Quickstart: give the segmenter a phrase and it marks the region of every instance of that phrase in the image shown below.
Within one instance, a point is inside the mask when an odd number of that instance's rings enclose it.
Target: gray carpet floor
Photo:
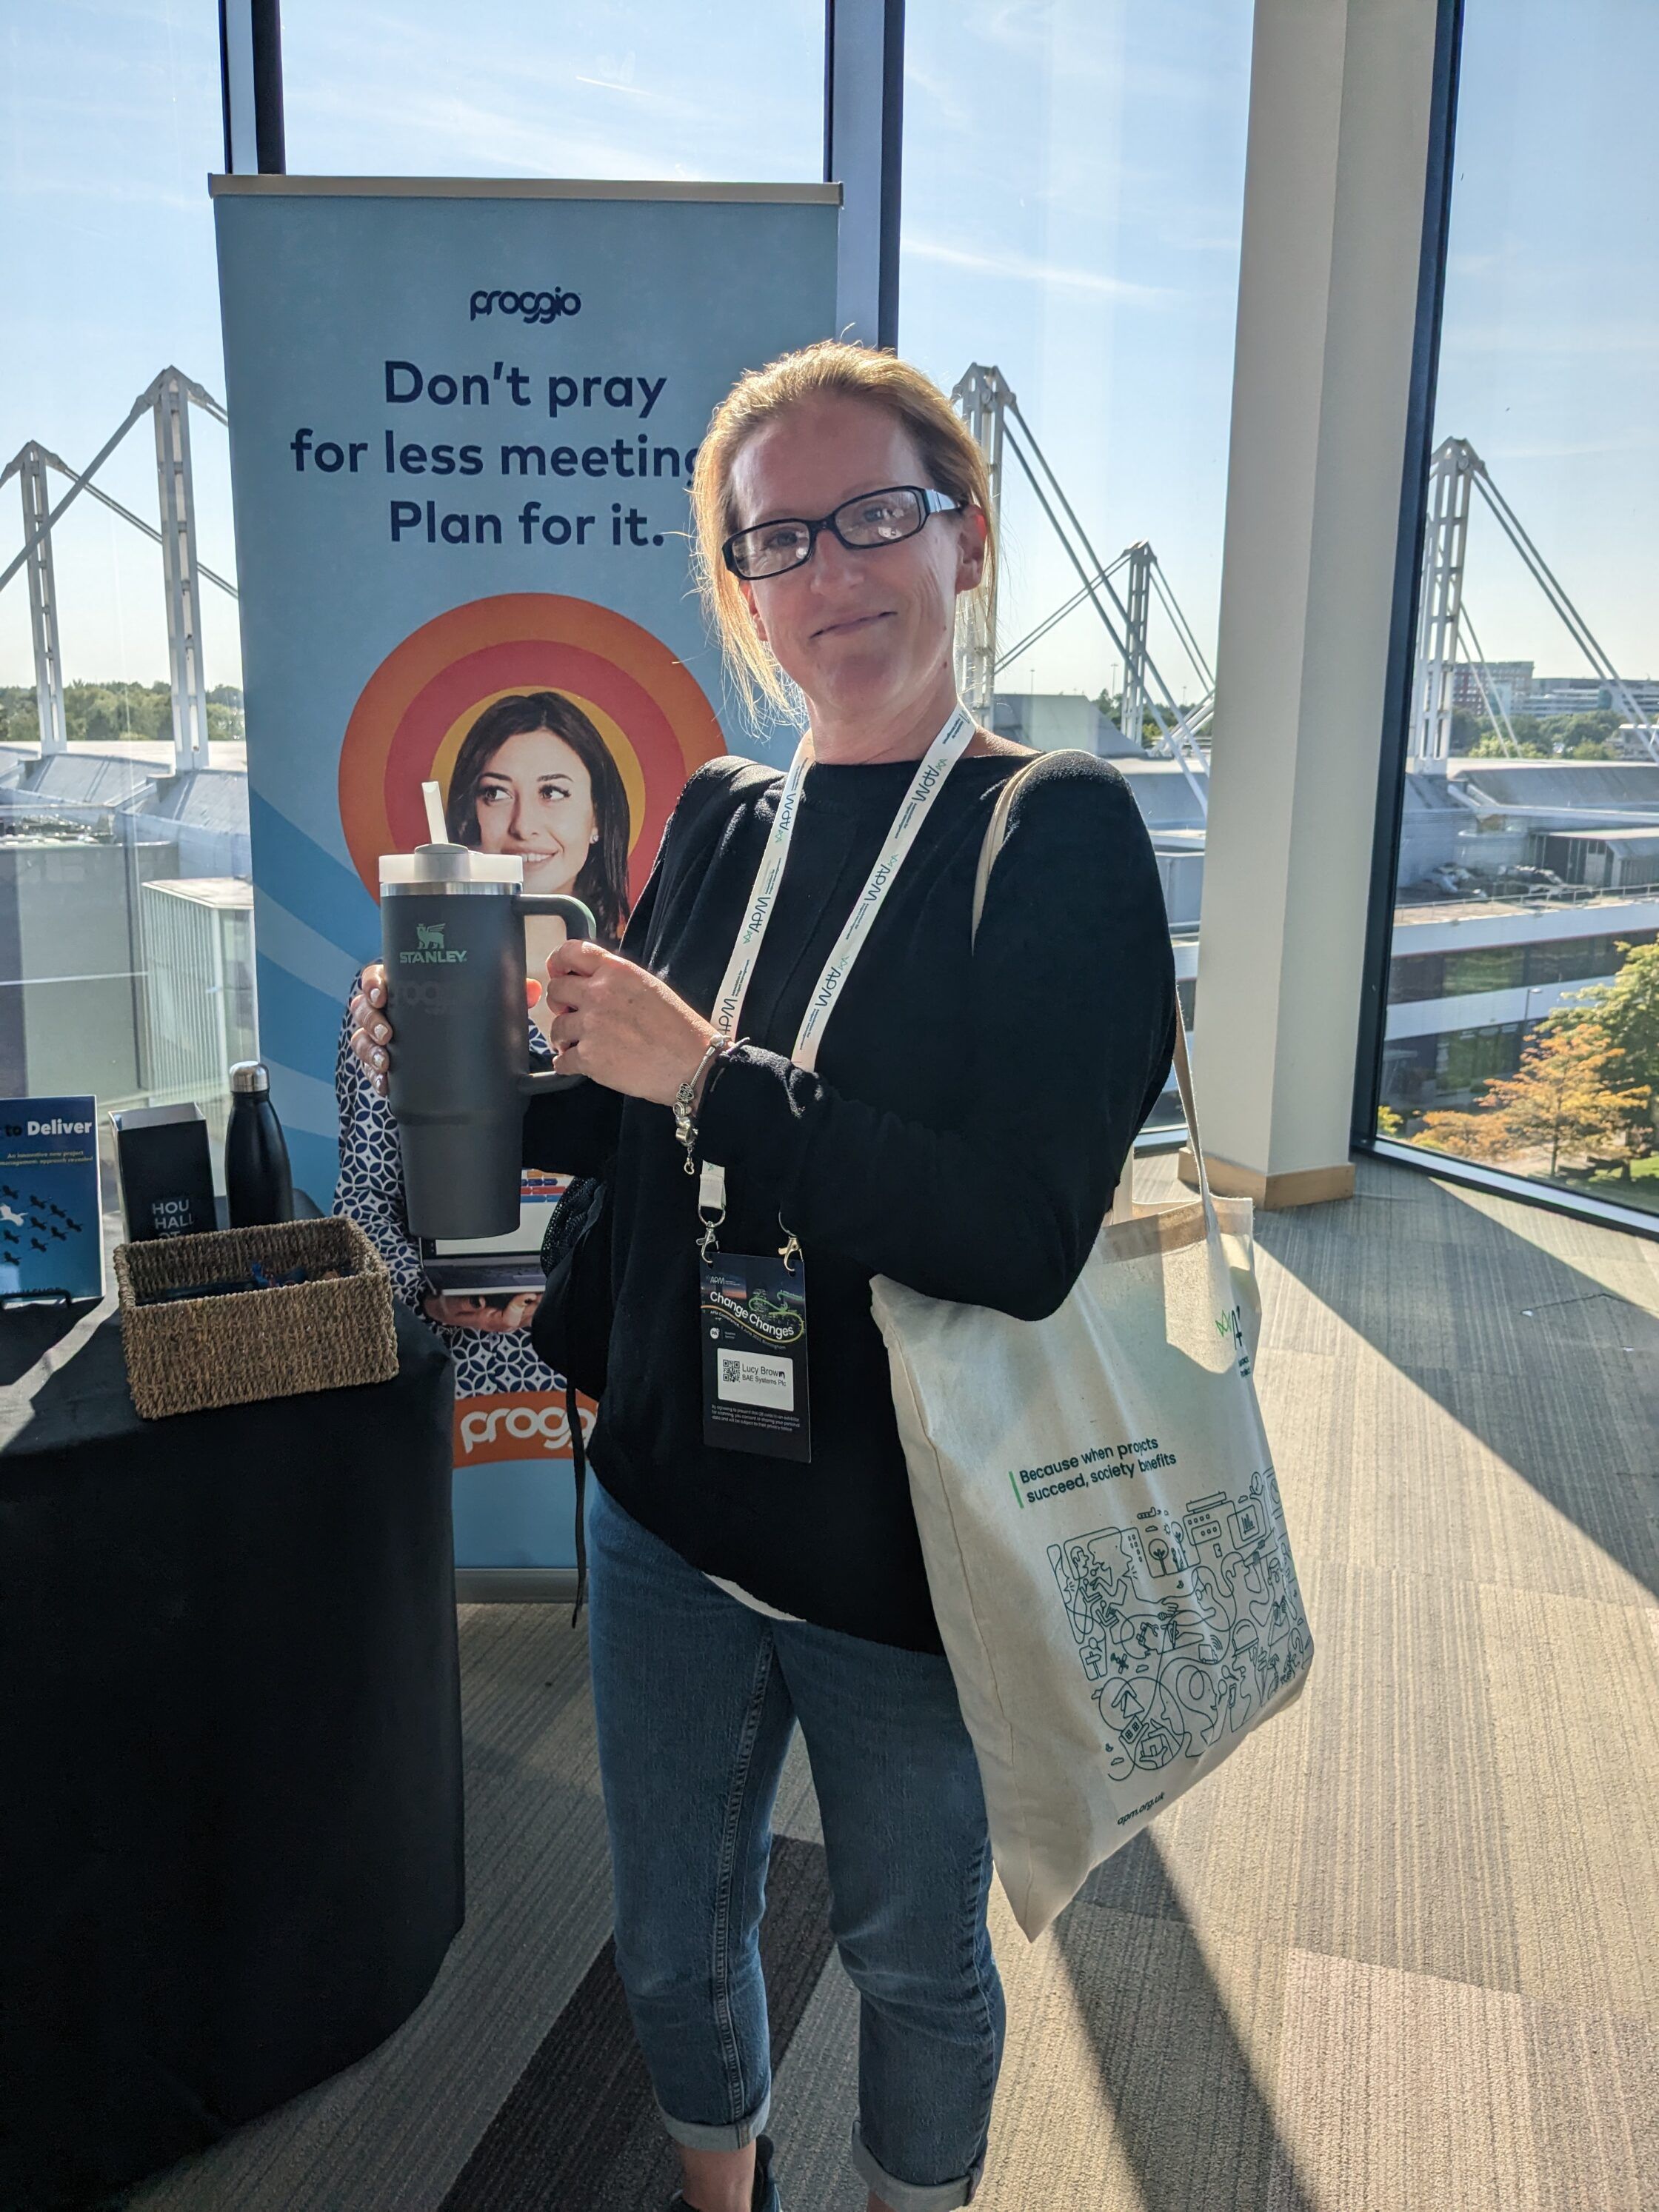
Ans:
[[[1307,1693],[1097,1875],[1048,1936],[1028,1946],[996,1896],[993,1925],[1010,2005],[1009,2045],[981,2212],[1659,2212],[1659,1246],[1363,1159],[1354,1200],[1259,1218],[1264,1328],[1257,1376],[1319,1654]],[[137,2192],[137,2212],[435,2212],[605,1945],[610,1903],[582,1638],[556,1607],[471,1607],[461,1615],[468,1783],[469,1918],[430,1996],[407,2027],[360,2067]],[[788,2212],[863,2212],[846,2147],[854,2094],[854,2003],[832,1954],[792,2038],[778,2079],[774,2124]],[[787,1774],[779,1832],[817,1838],[810,1779],[798,1754]],[[1175,1194],[1167,1161],[1146,1176],[1147,1198]],[[637,2212],[629,2186],[593,2212]]]

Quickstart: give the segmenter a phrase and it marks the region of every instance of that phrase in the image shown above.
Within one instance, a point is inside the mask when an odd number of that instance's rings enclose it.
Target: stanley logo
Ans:
[[[467,956],[465,949],[447,949],[445,941],[446,924],[416,923],[417,949],[402,951],[399,955],[400,964],[450,964],[465,962]]]

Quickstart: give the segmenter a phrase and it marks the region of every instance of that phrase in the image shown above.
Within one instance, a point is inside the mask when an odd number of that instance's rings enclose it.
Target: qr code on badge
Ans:
[[[741,1380],[741,1366],[739,1359],[734,1357],[722,1355],[720,1359],[720,1381],[726,1385],[736,1385]]]

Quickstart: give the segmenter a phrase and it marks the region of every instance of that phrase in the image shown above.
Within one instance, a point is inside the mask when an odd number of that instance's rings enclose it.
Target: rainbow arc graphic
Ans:
[[[459,748],[481,712],[502,696],[541,690],[558,691],[586,714],[601,735],[621,774],[629,807],[629,896],[638,899],[681,787],[692,769],[727,750],[718,720],[699,684],[659,639],[626,617],[579,598],[514,592],[465,603],[422,624],[386,657],[364,686],[348,723],[340,756],[339,799],[343,828],[353,864],[371,896],[378,896],[378,861],[382,854],[410,850],[427,836],[421,793],[422,781],[435,778],[446,793]]]

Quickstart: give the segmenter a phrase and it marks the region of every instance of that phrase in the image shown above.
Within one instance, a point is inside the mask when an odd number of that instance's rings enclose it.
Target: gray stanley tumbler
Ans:
[[[524,918],[528,915],[557,915],[574,939],[593,935],[593,916],[581,902],[568,896],[526,894],[520,859],[438,842],[380,860],[383,951],[392,1027],[388,1103],[398,1127],[410,1231],[416,1237],[453,1239],[506,1235],[520,1222],[523,1113],[528,1097],[582,1079],[528,1069]]]

